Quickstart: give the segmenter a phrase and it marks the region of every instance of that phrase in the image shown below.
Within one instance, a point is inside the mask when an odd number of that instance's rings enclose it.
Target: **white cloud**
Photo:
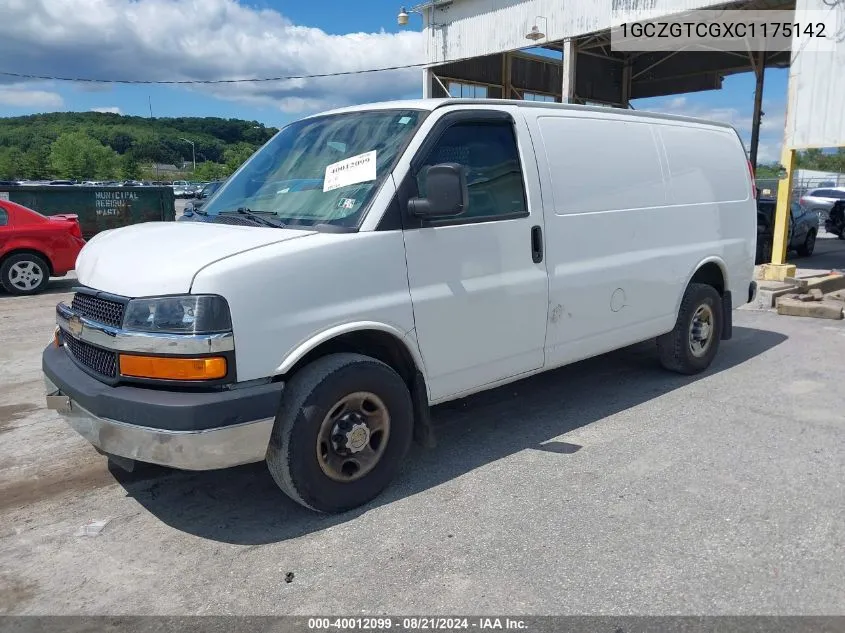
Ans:
[[[116,106],[110,106],[106,107],[95,107],[90,110],[96,112],[102,113],[121,114],[121,109]]]
[[[13,107],[46,110],[55,110],[63,107],[64,103],[62,97],[58,93],[46,90],[38,89],[33,89],[29,84],[4,84],[0,83],[0,104]]]
[[[320,29],[296,25],[275,10],[251,8],[234,0],[6,0],[0,3],[0,22],[17,26],[0,37],[0,58],[16,59],[16,69],[33,74],[139,79],[174,80],[285,76],[340,72],[424,62],[423,38],[419,32],[328,34]],[[202,86],[192,88],[229,100],[273,106],[292,112],[391,98],[419,91],[421,68],[332,78]]]

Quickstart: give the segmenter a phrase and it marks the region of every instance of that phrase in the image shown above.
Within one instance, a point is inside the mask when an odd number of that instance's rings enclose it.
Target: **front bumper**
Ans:
[[[91,377],[75,365],[64,350],[50,346],[43,352],[42,361],[48,408],[56,411],[81,435],[102,452],[133,460],[188,470],[208,470],[264,461],[283,387],[281,383],[270,383],[222,392],[178,392],[128,386],[108,386]]]

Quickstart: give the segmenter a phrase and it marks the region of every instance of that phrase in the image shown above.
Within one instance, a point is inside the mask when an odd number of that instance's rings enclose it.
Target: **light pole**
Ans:
[[[195,144],[194,142],[182,137],[179,137],[180,139],[191,145],[192,149],[192,153],[193,171],[197,170],[196,169],[196,159]]]

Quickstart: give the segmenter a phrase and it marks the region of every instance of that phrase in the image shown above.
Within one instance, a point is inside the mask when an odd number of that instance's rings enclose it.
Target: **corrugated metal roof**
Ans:
[[[533,43],[524,37],[535,23],[547,37],[539,43],[589,34],[609,28],[614,9],[623,11],[630,20],[638,17],[667,15],[696,9],[709,8],[727,4],[724,0],[480,0],[455,0],[447,5],[422,9],[428,63],[435,63],[526,48]],[[433,15],[434,28],[429,24]]]

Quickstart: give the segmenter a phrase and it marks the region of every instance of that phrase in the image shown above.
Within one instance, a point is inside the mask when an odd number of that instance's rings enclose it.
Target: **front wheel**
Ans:
[[[295,374],[286,386],[280,409],[275,422],[267,455],[268,468],[277,485],[293,500],[315,511],[331,513],[342,512],[365,504],[380,494],[392,480],[410,447],[413,434],[413,406],[408,388],[400,376],[388,365],[367,356],[343,353],[329,355],[318,359]]]
[[[678,373],[690,375],[702,372],[711,364],[718,350],[722,334],[723,325],[722,302],[718,291],[710,285],[695,283],[690,283],[684,294],[675,327],[671,332],[657,338],[657,343],[661,364],[667,369]]]

